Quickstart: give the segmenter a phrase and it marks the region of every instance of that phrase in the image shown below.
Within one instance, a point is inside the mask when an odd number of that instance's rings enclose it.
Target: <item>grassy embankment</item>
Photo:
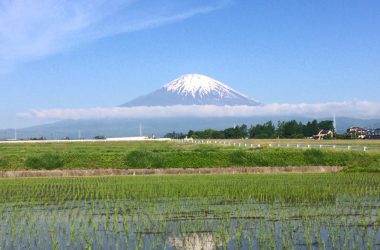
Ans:
[[[339,139],[337,140],[333,139],[329,140],[325,140],[301,139],[232,139],[230,140],[211,140],[214,141],[225,141],[241,143],[249,143],[260,144],[264,146],[268,146],[270,144],[305,144],[309,144],[336,145],[341,145],[362,146],[369,146],[367,147],[376,146],[374,147],[380,146],[380,140],[374,140],[352,139]]]
[[[192,168],[209,167],[254,166],[346,166],[346,171],[380,172],[380,152],[376,151],[367,152],[327,149],[306,149],[272,148],[263,147],[258,149],[248,148],[236,148],[218,145],[198,145],[168,142],[99,142],[95,143],[57,143],[35,144],[0,144],[0,170],[47,169],[88,169],[111,168],[121,169],[144,168]]]

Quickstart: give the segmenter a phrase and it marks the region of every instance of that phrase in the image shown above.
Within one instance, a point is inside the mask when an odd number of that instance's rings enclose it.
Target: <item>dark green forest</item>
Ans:
[[[304,124],[295,120],[289,121],[278,121],[276,125],[271,121],[266,122],[263,124],[252,125],[249,127],[245,124],[221,130],[208,129],[200,131],[189,130],[188,134],[182,133],[178,133],[174,131],[165,135],[166,138],[182,139],[186,137],[197,139],[230,139],[253,138],[259,139],[282,138],[303,138],[310,137],[316,134],[321,130],[334,130],[333,121],[327,120],[318,122],[317,120],[310,121]]]

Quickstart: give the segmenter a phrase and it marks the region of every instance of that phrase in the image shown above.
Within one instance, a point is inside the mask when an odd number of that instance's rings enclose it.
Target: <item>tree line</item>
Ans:
[[[186,138],[203,139],[230,139],[253,138],[260,139],[283,138],[300,138],[311,137],[317,134],[322,130],[330,130],[334,131],[333,121],[329,120],[326,120],[318,122],[317,120],[310,121],[304,124],[295,120],[291,120],[289,121],[278,121],[276,125],[271,121],[260,124],[252,125],[249,127],[245,124],[239,126],[239,125],[222,130],[209,129],[197,131],[189,130],[188,134],[182,133],[178,133],[174,131],[165,135],[166,138],[181,139]]]

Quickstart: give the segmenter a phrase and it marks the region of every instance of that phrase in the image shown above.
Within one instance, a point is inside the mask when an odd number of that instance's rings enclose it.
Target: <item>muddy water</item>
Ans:
[[[323,204],[290,204],[277,202],[269,203],[258,203],[253,200],[243,202],[234,202],[217,199],[193,199],[144,201],[116,200],[68,201],[59,203],[33,204],[16,203],[0,205],[0,249],[178,249],[213,249],[217,248],[238,249],[365,249],[380,249],[380,197],[364,197],[352,199],[341,197],[334,202]]]
[[[5,171],[0,171],[0,178],[14,178],[37,177],[64,177],[87,176],[116,176],[139,175],[175,175],[182,174],[180,175],[191,174],[224,174],[259,173],[333,173],[341,171],[344,167],[334,166],[285,166],[283,167],[237,167],[215,168],[185,168],[157,169],[95,169],[61,170],[27,170]]]

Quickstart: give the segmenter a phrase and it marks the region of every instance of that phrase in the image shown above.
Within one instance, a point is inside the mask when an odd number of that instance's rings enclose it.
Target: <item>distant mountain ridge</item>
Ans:
[[[223,106],[227,105],[232,106],[239,105],[256,106],[261,104],[258,101],[254,100],[224,84],[207,76],[198,74],[188,74],[180,77],[163,86],[163,87],[147,95],[139,97],[126,103],[121,105],[121,107],[146,106],[161,106],[184,105],[212,105]]]
[[[182,132],[186,133],[190,130],[202,130],[210,128],[218,130],[224,129],[232,126],[245,124],[249,126],[263,123],[270,120],[277,124],[277,121],[288,121],[292,119],[305,123],[314,119],[309,117],[285,116],[265,116],[261,117],[240,117],[210,118],[198,118],[190,117],[174,118],[128,119],[107,119],[85,120],[66,120],[48,124],[20,129],[16,130],[18,138],[22,138],[45,137],[49,139],[60,139],[66,137],[77,139],[79,132],[83,138],[92,138],[99,135],[110,137],[135,136],[139,135],[139,126],[142,125],[143,135],[149,135],[162,136],[169,132]],[[339,133],[344,133],[348,127],[357,126],[367,128],[376,128],[380,127],[380,119],[370,119],[370,120],[341,117],[337,117],[337,129]],[[0,131],[0,140],[14,138],[14,129],[5,129]],[[318,121],[332,119],[327,117]]]
[[[49,124],[18,129],[16,134],[15,129],[6,129],[0,130],[0,140],[5,139],[12,139],[17,134],[17,138],[36,138],[45,137],[51,139],[58,139],[67,137],[74,138],[82,137],[87,138],[92,138],[96,136],[116,137],[127,136],[135,136],[139,134],[139,126],[142,124],[144,135],[151,135],[162,136],[169,132],[188,132],[188,130],[202,130],[210,128],[220,130],[240,124],[253,125],[271,120],[276,124],[279,121],[288,121],[292,119],[303,122],[310,121],[314,119],[303,115],[279,115],[245,116],[240,117],[237,113],[235,117],[228,116],[222,117],[197,117],[196,111],[191,107],[185,114],[178,117],[174,115],[170,117],[149,117],[143,116],[140,118],[104,118],[92,119],[64,120]],[[259,102],[246,96],[226,85],[207,76],[196,74],[186,74],[166,84],[161,88],[145,96],[139,97],[120,106],[123,107],[195,105],[235,106],[236,109],[243,108],[238,106],[258,106],[264,105]],[[337,119],[337,130],[341,133],[351,126],[358,126],[366,128],[376,128],[380,127],[380,119],[360,119],[341,117]],[[143,107],[140,112],[145,112]],[[332,119],[332,117],[326,119]]]

